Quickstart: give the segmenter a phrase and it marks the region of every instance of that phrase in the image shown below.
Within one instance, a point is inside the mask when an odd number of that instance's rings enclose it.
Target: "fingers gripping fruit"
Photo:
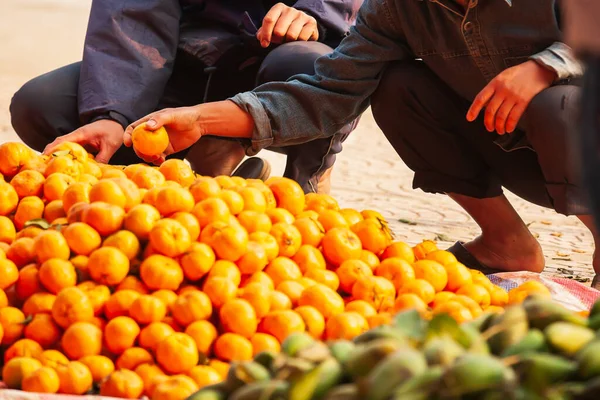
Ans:
[[[145,123],[135,128],[132,133],[132,140],[134,149],[141,154],[149,156],[157,156],[163,153],[167,148],[169,144],[169,138],[166,129],[163,127],[157,129],[153,131],[146,128]]]

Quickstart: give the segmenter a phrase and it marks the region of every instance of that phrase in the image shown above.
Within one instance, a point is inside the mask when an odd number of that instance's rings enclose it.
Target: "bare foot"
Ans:
[[[466,249],[481,263],[490,268],[505,271],[526,271],[541,272],[545,264],[544,257],[540,246],[518,214],[504,195],[489,198],[479,199],[453,193],[447,194],[470,214],[481,229],[482,235],[465,245]]]
[[[528,232],[520,236],[515,236],[508,238],[500,238],[496,237],[491,239],[487,238],[482,235],[464,245],[467,250],[482,264],[488,267],[504,271],[529,271],[539,273],[543,271],[545,265],[545,261],[541,247],[535,238]]]

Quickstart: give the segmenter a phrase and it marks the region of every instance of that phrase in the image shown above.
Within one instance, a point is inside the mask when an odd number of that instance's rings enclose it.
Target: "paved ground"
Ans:
[[[444,246],[458,240],[467,240],[478,234],[478,227],[452,202],[443,196],[432,196],[411,189],[412,174],[396,155],[375,124],[371,115],[367,113],[356,131],[348,141],[333,173],[333,193],[343,207],[368,208],[381,211],[389,220],[398,238],[413,244],[424,239],[436,239]],[[10,124],[8,108],[12,94],[28,79],[52,69],[80,59],[83,39],[91,0],[0,0],[0,14],[4,17],[0,29],[0,142],[18,140]],[[566,275],[589,281],[593,273],[590,264],[593,250],[591,236],[575,218],[567,218],[511,197],[513,202],[534,234],[538,235],[548,261],[547,273]],[[266,153],[266,157],[273,163],[275,172],[282,173],[284,159],[278,155]]]

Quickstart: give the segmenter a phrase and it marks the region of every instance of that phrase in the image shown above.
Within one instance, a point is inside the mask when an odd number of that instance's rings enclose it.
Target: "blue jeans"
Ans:
[[[174,70],[156,109],[195,105],[207,101],[224,100],[240,92],[251,90],[258,85],[266,82],[283,81],[297,74],[314,74],[314,60],[333,51],[330,47],[318,42],[294,42],[278,46],[265,57],[248,57],[248,61],[241,65],[219,67],[210,78],[199,61],[184,53],[179,54],[176,60]],[[13,127],[23,142],[39,152],[57,137],[71,132],[81,126],[77,104],[77,96],[81,63],[75,63],[42,75],[29,81],[14,95],[10,108]],[[306,192],[314,192],[320,175],[334,164],[336,156],[342,149],[342,143],[357,124],[358,119],[343,128],[333,136],[279,149],[271,149],[287,155],[287,163],[284,175],[299,182]],[[111,164],[124,165],[142,162],[131,149],[122,146],[111,159]],[[178,158],[185,158],[187,151],[174,155]]]

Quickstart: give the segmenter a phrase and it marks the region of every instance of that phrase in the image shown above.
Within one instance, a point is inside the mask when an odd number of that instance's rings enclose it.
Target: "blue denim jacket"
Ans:
[[[392,62],[420,59],[459,95],[471,102],[483,87],[503,70],[531,59],[555,71],[559,80],[580,76],[583,68],[574,58],[569,47],[562,43],[557,0],[471,0],[466,11],[450,0],[367,0],[360,9],[356,25],[332,54],[321,58],[316,63],[315,76],[299,75],[287,82],[264,84],[253,91],[236,95],[231,100],[254,116],[255,128],[248,154],[254,154],[264,147],[290,145],[332,135],[363,112],[369,105],[370,96],[376,90],[385,67]]]

